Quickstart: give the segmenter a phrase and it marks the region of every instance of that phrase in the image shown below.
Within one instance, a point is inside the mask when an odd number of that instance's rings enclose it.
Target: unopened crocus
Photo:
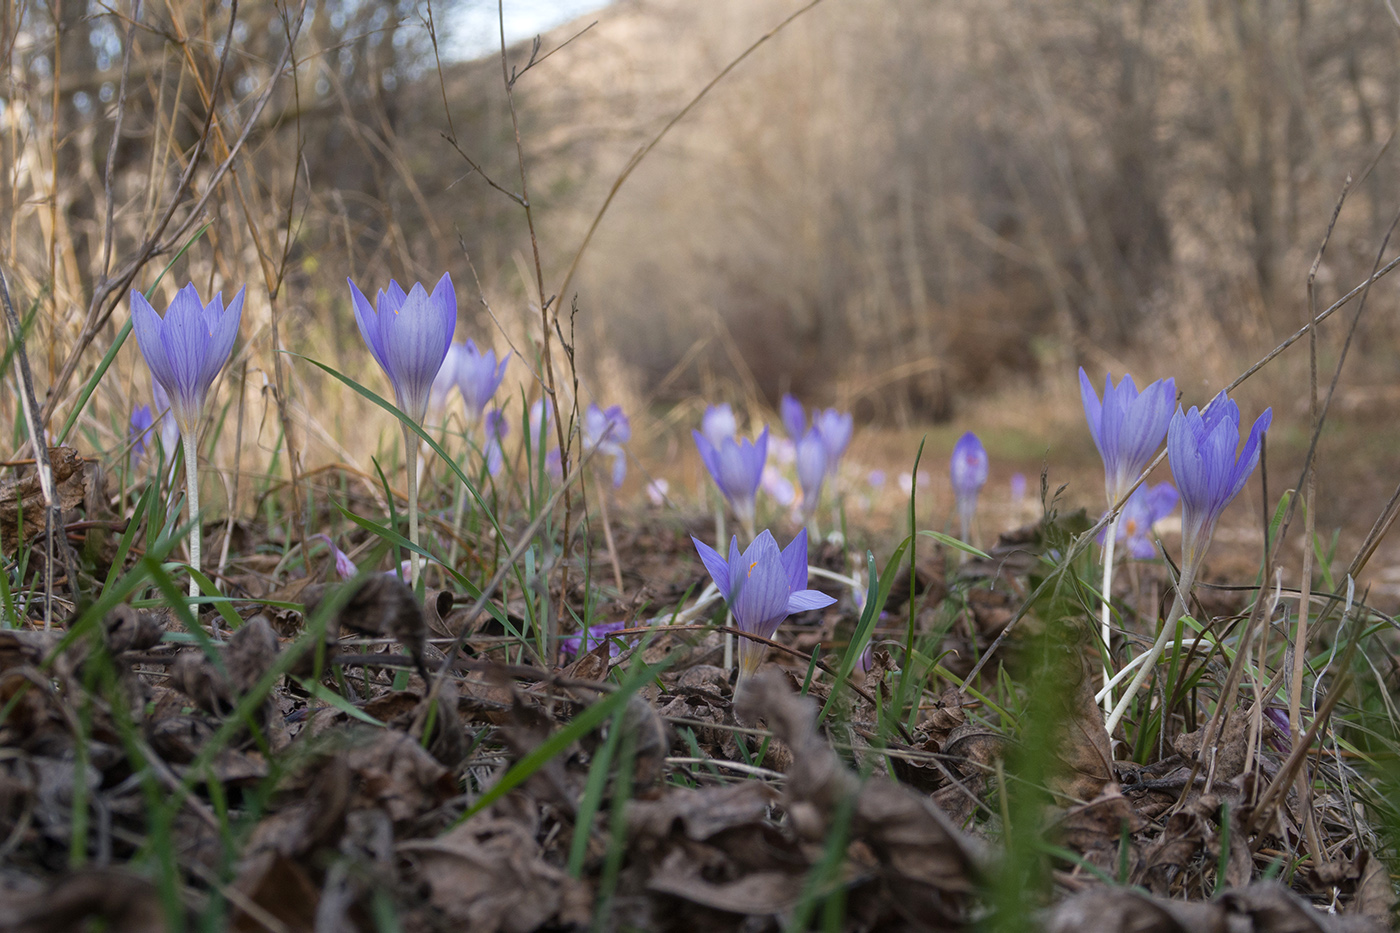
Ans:
[[[141,459],[149,445],[154,425],[152,413],[149,405],[142,405],[134,410],[130,419],[129,434],[131,441],[131,449],[130,454],[131,462],[134,466]]]
[[[1259,462],[1261,437],[1271,424],[1272,410],[1267,409],[1258,417],[1238,454],[1239,442],[1240,411],[1236,403],[1221,391],[1203,413],[1194,406],[1184,414],[1179,406],[1171,420],[1167,438],[1169,464],[1180,494],[1183,511],[1183,567],[1198,569],[1208,547],[1216,524],[1223,510],[1243,488]]]
[[[841,459],[850,443],[853,432],[853,416],[849,413],[840,412],[832,407],[813,415],[813,428],[819,433],[825,448],[827,473],[833,477],[836,473]]]
[[[426,417],[432,387],[447,355],[456,325],[457,311],[456,295],[449,274],[443,274],[430,295],[421,283],[415,283],[407,293],[392,279],[388,290],[379,290],[373,307],[354,282],[348,279],[357,323],[365,341],[390,380],[398,408],[413,422],[421,425]],[[410,540],[415,547],[419,545],[417,470],[418,447],[413,431],[405,423],[402,427],[404,437],[408,483]],[[415,551],[410,553],[411,583],[417,585],[419,561]]]
[[[197,571],[200,566],[200,538],[197,455],[198,431],[209,389],[231,353],[240,326],[245,291],[241,287],[226,309],[218,292],[208,304],[203,302],[192,283],[179,291],[162,318],[140,292],[131,291],[132,326],[139,346],[156,383],[166,392],[184,445],[188,491],[189,511],[192,523],[190,535],[190,566]],[[189,595],[199,596],[199,584],[192,574]]]
[[[781,552],[771,533],[765,529],[741,555],[736,537],[731,539],[727,560],[716,551],[697,539],[692,539],[705,566],[721,594],[725,597],[738,628],[745,632],[770,640],[782,622],[793,613],[821,609],[834,604],[835,598],[807,587],[807,535],[804,528]],[[741,683],[757,670],[768,649],[764,643],[741,638],[739,653],[739,676]]]
[[[702,420],[701,433],[717,448],[725,439],[734,437],[738,432],[737,420],[730,405],[726,403],[707,407]]]
[[[646,496],[652,505],[659,508],[665,505],[669,494],[669,482],[664,478],[655,478],[647,483],[645,489]]]
[[[1119,543],[1125,545],[1130,556],[1140,560],[1151,559],[1157,555],[1151,534],[1154,525],[1169,515],[1175,508],[1179,500],[1179,495],[1171,483],[1163,482],[1152,486],[1141,484],[1131,493],[1120,514],[1117,526],[1117,538]],[[1105,543],[1108,532],[1107,526],[1100,534],[1100,544]]]
[[[464,400],[468,419],[473,422],[480,418],[484,409],[494,395],[503,379],[511,355],[508,351],[498,364],[494,348],[481,353],[472,339],[467,339],[455,361],[457,385]]]
[[[786,432],[791,440],[795,442],[805,434],[807,429],[807,424],[805,412],[801,403],[789,394],[785,394],[780,401],[780,417]]]
[[[454,340],[449,346],[448,351],[430,388],[428,408],[430,420],[435,424],[444,420],[449,399],[453,390],[457,389],[457,376],[459,365],[459,359],[465,352],[465,345]]]
[[[621,486],[626,474],[626,453],[623,445],[631,440],[630,422],[618,404],[604,410],[594,402],[585,410],[583,426],[583,446],[586,454],[595,451],[600,455],[612,458],[611,480],[614,487]]]
[[[767,456],[769,432],[766,426],[756,442],[745,439],[726,438],[718,445],[714,445],[699,431],[692,432],[703,462],[721,492],[730,503],[741,524],[751,532],[755,514],[755,495],[762,479]]]
[[[502,411],[495,409],[485,414],[483,421],[484,429],[484,446],[488,472],[493,477],[498,475],[504,464],[503,439],[509,434],[509,425]]]
[[[351,558],[335,544],[328,534],[320,533],[311,536],[311,540],[319,540],[326,544],[332,554],[336,571],[342,580],[350,580],[357,574],[358,570],[357,566]]]
[[[976,509],[978,496],[988,477],[989,463],[987,452],[974,432],[967,432],[955,444],[950,463],[950,477],[955,496],[961,531],[962,540],[967,541]]]
[[[1159,635],[1124,694],[1105,721],[1110,735],[1126,712],[1130,702],[1148,678],[1185,610],[1187,600],[1219,518],[1227,504],[1242,490],[1258,463],[1263,434],[1271,424],[1272,412],[1269,407],[1257,418],[1241,448],[1240,413],[1237,404],[1221,391],[1203,412],[1194,407],[1184,413],[1179,406],[1171,419],[1167,435],[1168,460],[1179,492],[1183,511],[1183,554],[1175,598]]]
[[[808,430],[796,444],[796,463],[798,479],[803,491],[802,516],[804,522],[810,521],[818,505],[824,480],[828,473],[828,451],[820,429],[814,426]]]

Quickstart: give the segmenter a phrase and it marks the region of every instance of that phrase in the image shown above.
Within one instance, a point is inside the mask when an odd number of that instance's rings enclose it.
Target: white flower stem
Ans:
[[[201,528],[199,496],[199,481],[197,463],[197,442],[192,432],[182,434],[188,494],[188,512],[192,525],[189,535],[190,566],[195,572],[201,569]],[[189,583],[189,596],[194,597],[200,596],[200,585],[192,572]]]
[[[1177,624],[1185,612],[1185,605],[1194,581],[1196,569],[1193,565],[1185,564],[1177,584],[1175,599],[1156,641],[1143,661],[1137,674],[1106,720],[1106,729],[1111,737],[1114,730],[1125,714],[1132,700],[1155,668],[1156,663],[1176,629]]]
[[[1116,540],[1122,511],[1114,514],[1107,528],[1105,543],[1103,547],[1103,575],[1102,592],[1101,635],[1104,652],[1103,677],[1104,682],[1103,695],[1103,702],[1105,713],[1111,713],[1114,705],[1112,694],[1112,686],[1110,664],[1112,656],[1111,647],[1111,599]]]
[[[408,480],[409,538],[415,549],[419,546],[418,481],[417,471],[418,451],[416,436],[406,424],[403,428],[405,443],[407,480]],[[420,571],[420,564],[418,552],[414,550],[409,554],[410,568],[410,586],[416,589]]]

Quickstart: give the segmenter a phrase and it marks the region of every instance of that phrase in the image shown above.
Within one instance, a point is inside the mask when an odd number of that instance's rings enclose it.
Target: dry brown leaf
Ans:
[[[1103,715],[1094,698],[1096,682],[1092,670],[1097,664],[1082,641],[1076,645],[1071,645],[1069,654],[1060,656],[1052,669],[1058,689],[1052,695],[1063,698],[1063,704],[1055,719],[1057,737],[1050,745],[1061,767],[1050,776],[1049,784],[1056,793],[1073,801],[1088,801],[1097,798],[1111,782],[1115,781],[1110,738],[1105,728]]]
[[[934,926],[959,924],[966,908],[964,897],[972,891],[980,857],[972,840],[966,837],[926,798],[878,776],[862,782],[844,766],[828,743],[815,732],[815,702],[792,691],[783,677],[769,673],[752,679],[742,697],[744,715],[766,719],[775,736],[792,747],[793,759],[782,801],[799,836],[816,843],[826,840],[833,817],[845,800],[855,798],[849,833],[853,845],[867,847],[878,864],[881,882],[905,910]]]
[[[150,881],[127,872],[115,869],[88,869],[57,879],[43,891],[27,895],[10,895],[0,900],[0,930],[4,933],[69,933],[73,931],[99,928],[110,933],[153,933],[167,929],[159,893]]]
[[[670,853],[646,884],[649,890],[722,911],[760,917],[779,915],[790,910],[800,897],[805,881],[804,874],[773,871],[750,872],[732,880],[713,880],[707,876],[706,867],[683,849],[676,849]]]
[[[401,823],[437,806],[454,793],[457,788],[451,774],[418,743],[404,733],[381,729],[370,743],[348,749],[344,758],[355,776],[355,808],[376,807],[384,809],[395,823]]]
[[[433,840],[411,840],[400,844],[396,851],[413,861],[412,873],[428,885],[429,900],[453,925],[479,933],[528,933],[555,919],[559,925],[586,922],[590,905],[588,890],[562,870],[545,862],[532,833],[513,820],[478,817]]]
[[[1047,911],[1043,926],[1046,933],[1178,933],[1226,933],[1229,929],[1225,912],[1215,905],[1151,897],[1129,888],[1095,887],[1070,897]]]
[[[0,481],[0,545],[8,555],[14,555],[22,543],[43,532],[46,525],[46,507],[37,471],[30,467],[20,478]],[[58,507],[63,510],[73,509],[83,502],[86,494],[85,461],[72,447],[54,447],[49,449]],[[23,528],[19,527],[21,512],[23,516]]]

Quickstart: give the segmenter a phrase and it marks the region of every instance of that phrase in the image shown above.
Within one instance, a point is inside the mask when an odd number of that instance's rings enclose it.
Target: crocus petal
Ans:
[[[787,607],[787,614],[823,609],[835,603],[836,599],[817,590],[805,589],[791,593]]]
[[[717,588],[727,599],[730,594],[730,572],[729,563],[716,551],[698,539],[692,536],[692,540],[701,558],[702,562],[709,573]]]
[[[734,581],[737,591],[731,605],[737,624],[744,630],[765,637],[771,637],[786,614],[786,609],[791,593],[779,550],[771,534],[766,530],[761,533],[744,553],[743,560],[747,565],[743,578]]]
[[[378,314],[352,280],[347,277],[347,282],[350,286],[357,325],[363,338],[377,362],[386,373],[390,371],[383,348],[380,333]],[[381,292],[381,304],[385,303]]]
[[[1100,436],[1100,427],[1102,419],[1102,404],[1084,369],[1080,367],[1079,371],[1082,402],[1093,439],[1102,457],[1104,449]]]
[[[781,558],[791,591],[806,590],[808,577],[808,540],[807,531],[804,527],[781,553]]]

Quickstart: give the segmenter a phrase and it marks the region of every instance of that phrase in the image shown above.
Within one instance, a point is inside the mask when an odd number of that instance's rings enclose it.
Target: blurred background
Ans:
[[[820,2],[752,54],[670,132],[620,188],[581,257],[584,237],[627,161],[739,53],[803,5],[790,0],[506,1],[513,112],[497,47],[496,5],[477,2],[240,2],[7,0],[0,27],[7,67],[0,113],[0,196],[6,208],[0,253],[20,307],[35,309],[36,378],[61,423],[127,317],[125,290],[147,287],[200,226],[210,224],[157,289],[158,307],[188,278],[205,291],[249,286],[242,344],[221,398],[242,388],[255,462],[271,463],[278,445],[277,397],[309,463],[369,456],[354,428],[369,409],[273,346],[307,354],[384,391],[352,320],[345,275],[366,289],[453,272],[467,336],[528,358],[509,377],[532,397],[541,329],[533,236],[517,199],[523,149],[540,271],[560,335],[573,346],[582,396],[645,413],[637,442],[696,419],[703,400],[743,401],[757,414],[785,393],[853,410],[874,447],[886,442],[907,463],[922,431],[986,430],[992,454],[1036,471],[1052,443],[1068,463],[1097,464],[1078,406],[1077,370],[1177,377],[1187,404],[1199,404],[1309,318],[1306,278],[1348,176],[1355,179],[1316,279],[1321,308],[1369,275],[1400,202],[1400,154],[1390,143],[1400,105],[1400,25],[1390,4],[1299,0]],[[1368,527],[1393,485],[1400,378],[1395,288],[1387,279],[1370,294],[1333,407],[1339,438],[1322,452],[1332,520]],[[1306,446],[1308,361],[1304,341],[1239,390],[1247,418],[1271,403],[1279,457]],[[81,421],[93,445],[119,445],[129,407],[149,397],[144,367],[129,341]],[[1350,309],[1327,326],[1318,345],[1325,384],[1350,325]],[[530,33],[545,31],[532,68]]]

